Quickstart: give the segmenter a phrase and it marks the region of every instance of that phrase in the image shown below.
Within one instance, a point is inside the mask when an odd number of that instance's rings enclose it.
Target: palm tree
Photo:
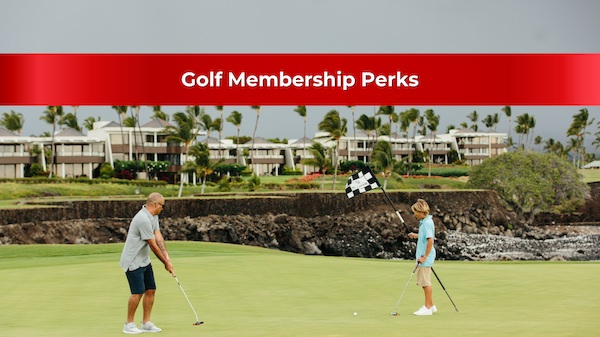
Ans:
[[[168,134],[166,141],[171,142],[183,143],[185,147],[185,160],[181,160],[183,164],[187,160],[189,147],[191,143],[195,140],[199,132],[198,128],[194,129],[194,123],[193,119],[186,114],[182,112],[176,112],[173,117],[175,122],[178,126],[169,126],[164,128],[163,131]],[[178,197],[182,197],[181,196],[183,185],[183,179],[181,179],[180,189],[179,190]]]
[[[355,106],[346,106],[351,109],[352,115],[353,128],[354,138],[354,146],[357,146],[356,139],[356,132],[355,123],[356,125],[354,113],[355,111]],[[355,156],[356,154],[356,149],[355,151]],[[349,155],[351,155],[350,153],[349,151]]]
[[[90,116],[84,120],[83,126],[89,130],[93,130],[93,125],[96,121],[94,117]],[[102,120],[101,119],[101,117],[98,117],[98,121]]]
[[[596,138],[592,143],[592,145],[596,145],[595,150],[597,150],[600,145],[600,132],[599,132],[595,134]]]
[[[324,188],[325,171],[331,166],[331,159],[326,157],[324,145],[318,142],[314,142],[312,146],[307,149],[311,154],[313,158],[307,158],[302,160],[302,164],[310,166],[317,167],[322,174],[321,190],[325,189]]]
[[[131,107],[135,109],[135,117],[139,131],[140,136],[142,145],[142,156],[144,163],[144,167],[146,174],[146,180],[148,176],[149,178],[149,173],[146,155],[145,148],[145,142],[143,134],[140,123],[139,112],[140,106],[133,106]],[[135,123],[133,127],[134,129],[134,133],[135,131]],[[137,153],[136,156],[137,158]]]
[[[135,150],[136,164],[135,172],[136,176],[135,176],[137,180],[137,178],[139,166],[139,161],[138,146],[137,142],[138,138],[136,132],[136,122],[138,122],[139,116],[139,106],[130,106],[130,111],[132,116],[130,118],[130,125],[125,124],[125,119],[124,122],[125,126],[133,128],[133,134]],[[147,171],[147,165],[146,167],[146,173]],[[143,139],[142,141],[142,146],[143,144]],[[135,116],[134,113],[134,109],[135,111]],[[140,135],[141,137],[141,132]]]
[[[409,122],[413,123],[413,143],[416,143],[416,127],[420,116],[420,112],[418,109],[412,108],[408,110],[407,117],[406,117]],[[412,160],[412,144],[409,143],[409,159],[408,176],[412,175],[411,174]]]
[[[549,140],[544,141],[544,145],[545,144],[543,149],[547,152],[552,152],[555,144],[555,140],[552,138],[547,139]]]
[[[395,111],[392,115],[392,120],[396,125],[396,134],[398,134],[398,129],[399,125],[398,125],[400,120],[399,113],[398,115]]]
[[[77,112],[77,108],[80,106],[72,106],[74,109],[74,116],[76,117]]]
[[[450,130],[452,130],[456,129],[455,125],[451,124],[450,124],[446,127],[446,131],[444,132],[449,133],[450,133]]]
[[[254,165],[255,163],[253,159],[254,151],[255,136],[258,124],[259,117],[260,115],[260,111],[261,107],[259,106],[251,106],[252,109],[256,110],[257,114],[256,122],[255,127],[253,134],[251,149],[251,162],[254,167]],[[257,171],[252,170],[255,172]],[[255,168],[258,169],[258,167]]]
[[[492,128],[494,125],[494,118],[493,116],[488,114],[481,122],[485,123],[486,127],[488,127],[492,132]]]
[[[162,111],[161,110],[161,106],[151,106],[153,110],[154,114],[150,117],[153,119],[158,118],[168,122],[169,120],[170,119],[168,114]]]
[[[425,122],[425,118],[423,115],[419,117],[418,121],[418,125],[420,129],[420,130],[417,131],[420,135],[425,136],[427,135],[427,127]]]
[[[189,151],[189,155],[194,157],[194,161],[188,161],[184,164],[183,171],[188,173],[195,172],[199,177],[202,176],[203,177],[202,182],[201,194],[204,194],[205,185],[207,176],[213,173],[216,168],[225,160],[222,158],[215,162],[210,159],[210,155],[208,145],[204,143],[196,143],[190,147]]]
[[[210,137],[210,133],[213,128],[213,123],[214,123],[210,115],[206,114],[202,114],[200,117],[199,121],[199,125],[206,131],[207,131],[207,139],[211,138]]]
[[[51,150],[51,160],[49,172],[49,178],[51,178],[53,170],[55,153],[55,149],[54,142],[57,122],[60,122],[64,114],[62,106],[48,106],[47,110],[44,111],[40,119],[45,121],[49,124],[53,125],[52,139]]]
[[[186,112],[194,121],[194,128],[199,128],[200,126],[200,117],[204,115],[205,111],[204,107],[196,106],[187,106],[186,108]]]
[[[497,126],[499,122],[500,117],[498,113],[495,113],[493,116],[494,131],[497,131]]]
[[[70,113],[66,113],[68,114],[64,115],[60,122],[58,124],[62,126],[65,125],[78,131],[81,131],[81,127],[78,124],[77,118],[74,114]]]
[[[376,146],[373,153],[373,163],[376,168],[384,175],[384,182],[383,189],[385,190],[387,187],[387,183],[388,177],[394,175],[400,177],[397,172],[403,166],[403,162],[395,160],[393,157],[392,149],[390,145],[387,141],[379,141]]]
[[[212,130],[214,131],[218,131],[219,133],[219,159],[223,158],[222,157],[221,150],[221,140],[223,124],[223,121],[220,117],[213,120]]]
[[[437,133],[437,129],[439,125],[440,120],[440,116],[439,115],[435,115],[434,111],[431,109],[427,109],[424,113],[427,118],[427,126],[434,136],[430,143],[429,156],[429,168],[428,177],[431,177],[431,167],[433,160],[433,141],[436,137]]]
[[[510,139],[511,135],[510,136],[511,129],[511,117],[512,113],[511,108],[510,106],[505,106],[505,107],[501,109],[506,115],[509,119],[509,134],[508,136]]]
[[[472,113],[467,116],[473,123],[472,127],[470,128],[474,131],[478,131],[477,123],[479,116],[477,112],[475,111],[472,112]]]
[[[534,140],[534,144],[539,146],[538,151],[539,152],[541,152],[541,149],[542,137],[538,135]]]
[[[25,121],[22,113],[17,113],[12,110],[10,114],[6,113],[7,112],[3,113],[3,117],[0,121],[0,125],[4,127],[8,130],[12,132],[17,131],[19,136],[21,136],[21,132]]]
[[[122,121],[121,117],[124,111],[126,114],[127,106],[111,106],[117,113],[118,114],[120,127],[122,138],[123,151],[125,152],[125,146],[126,144],[123,129]]]
[[[581,138],[581,145],[582,153],[581,158],[583,159],[582,168],[582,172],[583,182],[585,182],[584,172],[585,150],[585,134],[591,134],[585,131],[587,127],[593,124],[595,117],[589,122],[589,113],[587,108],[579,109],[580,113],[573,116],[574,120],[567,132],[567,136],[577,135],[578,138]]]
[[[518,148],[521,148],[521,144],[522,136],[525,132],[523,125],[519,124],[518,123],[515,127],[515,131],[519,136],[518,144]]]
[[[536,125],[536,121],[534,117],[535,116],[530,116],[528,123],[528,130],[531,130],[531,137],[529,141],[529,145],[528,148],[531,149],[531,144],[533,140],[534,130]]]
[[[506,143],[508,149],[509,148],[515,148],[515,144],[512,137],[508,137],[505,143]]]
[[[393,106],[380,106],[378,111],[377,114],[380,115],[386,115],[389,117],[390,133],[391,135],[391,128],[395,112],[395,107]]]
[[[216,109],[220,112],[219,127],[218,132],[219,130],[219,146],[218,151],[219,155],[219,159],[222,158],[221,147],[221,140],[223,124],[222,122],[223,120],[223,110],[224,106],[215,106]]]
[[[226,120],[236,126],[237,126],[236,151],[236,163],[239,163],[239,134],[243,116],[242,115],[242,114],[235,110],[231,112],[230,116],[228,116]]]
[[[319,131],[325,132],[329,135],[325,137],[335,141],[336,143],[335,155],[333,160],[335,164],[334,176],[332,190],[335,190],[335,186],[337,174],[337,170],[339,163],[338,157],[339,149],[339,142],[341,138],[346,134],[347,130],[347,120],[344,118],[340,118],[338,110],[330,110],[319,124],[318,127]]]
[[[569,138],[569,142],[566,148],[565,149],[566,152],[573,151],[572,159],[574,167],[578,168],[577,157],[577,153],[579,149],[580,145],[580,139],[578,138]]]
[[[293,110],[298,113],[304,120],[304,129],[303,148],[303,156],[305,155],[306,151],[306,146],[305,142],[306,138],[306,113],[307,111],[306,106],[297,106],[297,108]],[[304,173],[306,176],[306,167],[304,167]],[[303,159],[302,157],[301,160]]]
[[[459,125],[463,128],[468,128],[468,126],[467,122],[463,122]]]
[[[126,127],[135,127],[136,125],[136,118],[132,116],[128,116],[130,117],[126,117],[122,124]]]

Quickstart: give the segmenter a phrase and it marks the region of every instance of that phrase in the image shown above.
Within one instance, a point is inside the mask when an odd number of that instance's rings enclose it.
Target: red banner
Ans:
[[[600,54],[0,54],[0,105],[600,105]]]

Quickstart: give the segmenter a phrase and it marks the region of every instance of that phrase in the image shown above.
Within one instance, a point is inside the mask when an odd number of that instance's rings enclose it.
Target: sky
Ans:
[[[546,0],[494,1],[437,0],[425,1],[329,1],[325,0],[289,1],[154,1],[81,1],[3,0],[0,4],[0,53],[600,53],[600,21],[596,18],[600,10],[600,1],[568,1]],[[517,116],[526,112],[536,117],[535,134],[567,143],[566,130],[579,110],[585,107],[596,121],[590,131],[592,135],[599,131],[600,106],[512,106],[512,127]],[[264,138],[297,139],[304,136],[303,120],[294,110],[295,106],[262,106],[256,135]],[[477,111],[481,120],[488,114],[500,113],[501,117],[498,131],[508,133],[508,118],[501,112],[501,106],[396,106],[396,112],[414,107],[421,110],[432,109],[441,117],[439,130],[443,132],[449,124],[460,125],[472,111]],[[0,113],[15,111],[25,116],[23,135],[40,134],[52,128],[39,119],[45,107],[37,106],[0,106]],[[351,109],[343,106],[309,106],[307,114],[307,137],[313,137],[322,118],[330,109],[337,109],[347,120],[352,121]],[[235,109],[244,115],[240,134],[252,136],[256,119],[255,111],[246,106],[225,106],[225,118]],[[117,122],[117,115],[110,107],[80,106],[77,112],[80,122],[89,116]],[[373,115],[374,106],[358,106],[355,112],[356,119],[362,114]],[[152,111],[150,107],[141,107],[141,123],[149,122]],[[225,123],[223,136],[234,136],[237,131],[235,126]],[[162,110],[170,114],[186,109],[181,106],[164,106]],[[594,136],[586,136],[586,151],[600,153],[591,144]],[[216,119],[220,113],[212,106],[206,106],[206,112]],[[486,127],[479,121],[480,130]]]

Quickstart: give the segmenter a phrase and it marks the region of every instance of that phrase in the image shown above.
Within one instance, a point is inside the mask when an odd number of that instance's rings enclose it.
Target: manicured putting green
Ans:
[[[152,321],[163,330],[161,336],[435,336],[461,335],[484,336],[576,336],[597,334],[600,294],[596,285],[600,277],[600,264],[596,262],[571,263],[567,262],[436,262],[435,269],[460,311],[456,311],[434,278],[434,299],[439,311],[434,316],[418,317],[411,314],[423,304],[423,291],[412,280],[398,308],[399,316],[390,316],[413,269],[413,262],[300,255],[252,247],[212,243],[184,242],[167,242],[178,278],[204,324],[196,327],[194,314],[174,279],[165,271],[160,262],[153,258],[158,288]],[[122,244],[90,246],[0,246],[0,282],[2,293],[0,300],[1,336],[121,336],[129,294],[125,275],[118,265]],[[136,322],[141,321],[141,306],[136,316]]]

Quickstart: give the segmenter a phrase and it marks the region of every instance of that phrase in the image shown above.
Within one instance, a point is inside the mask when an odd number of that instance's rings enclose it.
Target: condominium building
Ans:
[[[187,182],[196,181],[184,174],[178,178],[177,172],[182,170],[186,152],[185,144],[166,142],[167,134],[164,129],[172,124],[160,119],[155,119],[137,128],[125,127],[111,121],[100,121],[95,123],[87,135],[70,128],[58,131],[54,137],[54,160],[53,173],[61,177],[98,177],[100,167],[105,161],[114,166],[116,160],[131,160],[168,161],[170,165],[166,173],[170,181],[182,179]],[[372,135],[360,130],[354,134],[340,137],[338,161],[357,160],[367,162],[371,160],[374,145],[383,139],[391,144],[393,156],[398,161],[417,151],[431,151],[434,163],[449,163],[448,154],[453,150],[470,166],[480,164],[484,159],[502,154],[507,151],[504,141],[506,134],[490,131],[474,131],[466,129],[452,130],[446,134],[417,136],[413,139],[400,136],[394,132],[391,136]],[[317,133],[313,139],[306,138],[295,140],[290,140],[288,144],[274,143],[259,137],[252,141],[237,145],[230,139],[219,140],[212,137],[197,141],[207,143],[212,161],[223,159],[225,163],[237,163],[247,166],[259,175],[279,175],[284,165],[292,169],[302,170],[305,174],[315,172],[318,168],[302,164],[302,159],[313,158],[308,148],[316,142],[321,142],[326,147],[333,147],[336,143],[329,139],[325,133]],[[53,137],[22,137],[0,127],[0,177],[15,178],[24,177],[28,165],[39,163],[46,172],[50,168]],[[137,178],[145,179],[146,175],[143,171]],[[198,132],[198,138],[205,136],[206,132]]]

